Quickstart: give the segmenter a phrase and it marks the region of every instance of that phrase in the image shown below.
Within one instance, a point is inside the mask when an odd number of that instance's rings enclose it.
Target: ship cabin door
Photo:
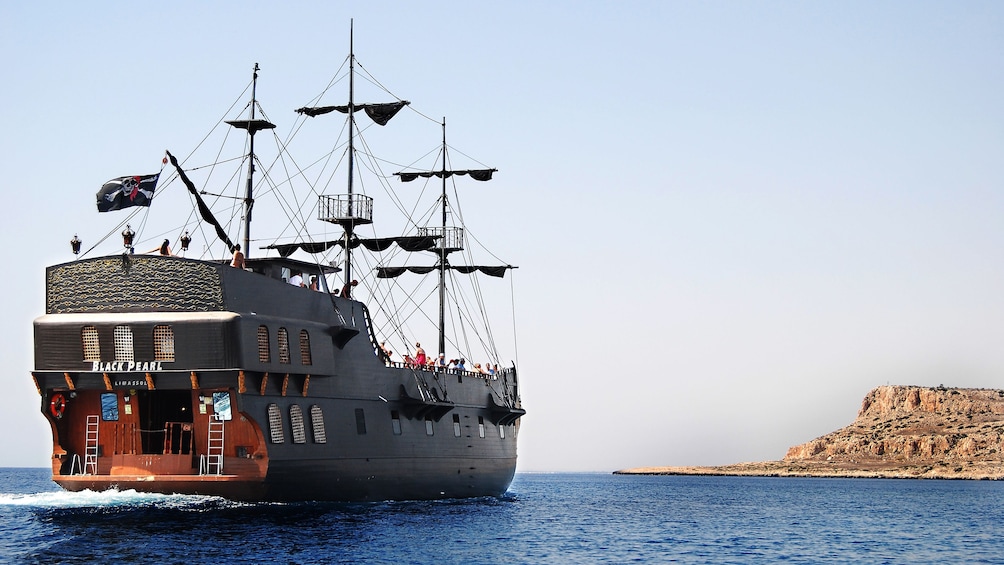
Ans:
[[[190,390],[158,390],[150,391],[142,390],[136,392],[142,440],[142,454],[188,454],[194,452],[194,430],[192,402],[193,398]]]

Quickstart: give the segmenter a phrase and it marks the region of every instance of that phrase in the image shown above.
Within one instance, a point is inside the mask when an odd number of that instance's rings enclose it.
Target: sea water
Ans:
[[[0,469],[0,561],[11,563],[488,563],[1004,563],[1004,482],[969,481],[653,476],[618,476],[606,474],[517,474],[509,493],[500,498],[421,502],[248,504],[211,497],[145,494],[128,491],[66,493],[58,489],[44,469]]]

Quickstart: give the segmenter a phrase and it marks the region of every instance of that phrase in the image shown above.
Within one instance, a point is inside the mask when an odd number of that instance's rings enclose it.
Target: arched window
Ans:
[[[270,435],[272,443],[276,444],[280,444],[284,443],[284,436],[281,413],[276,403],[269,404],[267,409]]]
[[[153,330],[154,346],[154,357],[156,361],[175,361],[175,345],[173,327],[166,325],[156,325]]]
[[[304,421],[303,418],[302,411],[299,405],[292,405],[290,408],[290,417],[293,443],[302,444],[306,441]]]
[[[98,333],[96,328],[92,326],[87,326],[82,328],[81,333],[81,337],[83,349],[83,361],[100,361],[100,349]]]
[[[260,362],[266,363],[270,362],[270,348],[268,330],[266,326],[262,325],[258,327],[257,335],[259,358]]]
[[[134,361],[133,340],[133,334],[131,328],[127,326],[116,326],[114,329],[114,349],[116,361]]]
[[[309,337],[307,330],[301,330],[299,335],[300,337],[299,341],[301,358],[301,363],[304,365],[312,365]]]
[[[326,443],[326,434],[324,424],[323,415],[321,409],[318,405],[312,405],[310,408],[310,412],[314,443],[321,444]]]
[[[288,335],[286,328],[280,327],[278,331],[279,363],[284,364],[290,364],[290,357]]]

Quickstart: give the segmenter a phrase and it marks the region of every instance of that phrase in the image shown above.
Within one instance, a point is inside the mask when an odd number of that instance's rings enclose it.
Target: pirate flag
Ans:
[[[112,211],[134,206],[150,206],[155,188],[159,177],[159,173],[145,176],[126,176],[113,179],[104,184],[97,194],[97,207],[99,212]]]

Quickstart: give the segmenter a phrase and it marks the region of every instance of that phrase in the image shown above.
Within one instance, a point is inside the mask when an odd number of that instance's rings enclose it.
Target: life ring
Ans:
[[[52,396],[50,403],[50,413],[57,419],[61,418],[64,412],[66,405],[66,399],[61,393],[57,393]]]

